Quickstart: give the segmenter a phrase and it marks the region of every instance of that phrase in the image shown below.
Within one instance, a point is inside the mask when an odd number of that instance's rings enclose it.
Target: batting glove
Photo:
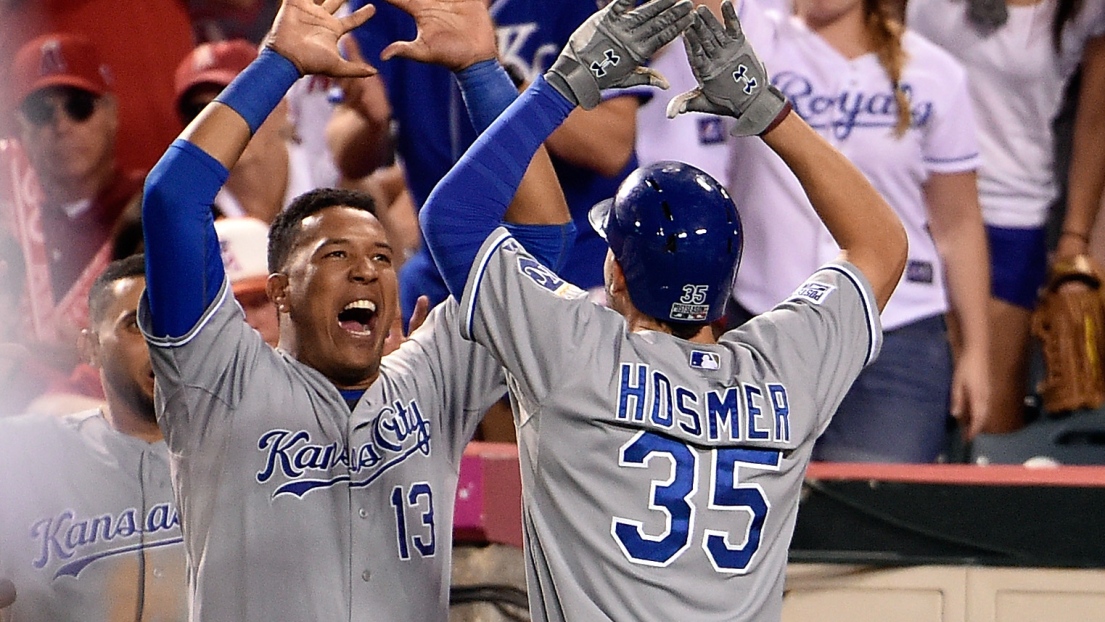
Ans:
[[[760,135],[773,127],[790,111],[790,106],[780,91],[769,83],[766,69],[743,34],[734,8],[729,0],[720,5],[725,22],[724,28],[708,8],[701,6],[695,11],[693,24],[684,34],[687,57],[700,87],[672,98],[667,108],[667,116],[672,119],[678,114],[690,111],[732,116],[738,120],[731,133],[736,136]]]
[[[690,0],[652,0],[634,10],[635,0],[616,0],[589,18],[571,35],[565,48],[545,75],[546,81],[569,100],[586,109],[592,109],[600,103],[602,90],[609,88],[648,85],[668,88],[668,82],[658,72],[640,66],[659,49],[673,40],[692,23],[694,14]]]

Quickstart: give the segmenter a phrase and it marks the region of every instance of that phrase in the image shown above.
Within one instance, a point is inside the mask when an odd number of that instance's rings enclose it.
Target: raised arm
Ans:
[[[446,67],[456,75],[473,127],[479,132],[486,130],[519,95],[509,76],[497,61],[496,36],[486,0],[389,0],[392,4],[411,15],[416,22],[417,34],[413,41],[396,41],[385,47],[381,54],[382,61],[398,56]],[[504,216],[506,222],[522,225],[560,225],[571,222],[571,217],[555,172],[545,149],[541,146],[534,156],[529,170]]]
[[[692,69],[700,87],[671,100],[668,110],[669,117],[689,111],[728,115],[738,119],[733,133],[742,136],[759,136],[787,164],[801,184],[816,212],[842,250],[842,257],[862,271],[871,284],[881,311],[895,288],[905,266],[907,245],[905,231],[898,217],[866,179],[850,162],[794,113],[779,91],[770,85],[766,71],[743,34],[733,4],[727,0],[720,6],[726,23],[724,27],[707,7],[696,9],[694,22],[684,36]]]
[[[677,35],[689,24],[691,6],[688,0],[653,0],[633,10],[634,0],[616,0],[584,23],[571,38],[567,47],[544,78],[540,78],[489,127],[436,187],[420,214],[425,240],[453,295],[461,296],[469,269],[483,241],[499,225],[519,186],[534,153],[577,105],[590,109],[599,104],[601,89],[645,84],[666,85],[658,75],[638,65]],[[547,202],[526,199],[527,209],[549,210]],[[608,53],[618,57],[619,63],[599,63],[609,60]],[[591,71],[592,64],[600,70]]]
[[[321,5],[308,0],[284,0],[258,58],[231,83],[181,134],[147,177],[142,206],[146,253],[147,295],[154,337],[181,337],[190,331],[215,299],[225,278],[210,208],[212,201],[252,136],[298,78],[308,72],[337,76],[369,76],[374,70],[366,64],[347,61],[337,52],[337,38],[367,20],[375,10],[370,5],[342,19],[332,16],[343,0],[325,0]]]

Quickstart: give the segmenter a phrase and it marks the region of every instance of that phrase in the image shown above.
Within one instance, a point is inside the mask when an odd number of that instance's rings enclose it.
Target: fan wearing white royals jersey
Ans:
[[[267,294],[279,312],[279,345],[274,350],[246,322],[230,294],[209,205],[252,136],[294,82],[306,74],[352,77],[372,74],[371,66],[341,58],[336,41],[371,16],[372,6],[335,18],[342,1],[285,0],[258,56],[189,125],[148,176],[143,203],[147,288],[139,313],[157,375],[156,410],[169,447],[187,557],[190,619],[218,621],[326,620],[411,620],[444,622],[448,617],[452,516],[461,455],[483,413],[506,390],[501,368],[484,348],[460,337],[456,299],[441,304],[396,352],[384,355],[398,311],[398,291],[391,245],[367,195],[327,188],[300,196],[274,220],[269,233]],[[477,2],[459,19],[445,22],[411,5],[421,36],[414,44],[397,42],[399,52],[415,46],[422,60],[441,62],[454,71],[475,119],[495,117],[518,93],[495,59],[494,33],[485,4]],[[506,215],[522,239],[553,265],[574,230],[550,162],[545,163],[519,193],[519,207]]]
[[[462,296],[463,334],[490,349],[507,371],[520,445],[528,586],[533,620],[773,620],[781,615],[784,570],[803,478],[813,445],[858,372],[877,355],[882,337],[878,314],[899,280],[906,259],[906,234],[890,207],[855,168],[795,114],[777,89],[768,86],[766,72],[743,36],[732,4],[723,4],[724,26],[707,10],[693,11],[690,0],[652,0],[634,9],[634,0],[615,0],[576,31],[555,63],[488,129],[435,189],[420,216],[426,241],[452,292]],[[688,164],[667,161],[632,172],[613,198],[594,207],[590,220],[610,245],[604,271],[610,308],[595,305],[581,290],[557,277],[496,224],[540,143],[577,107],[593,107],[603,89],[642,84],[666,86],[663,77],[639,65],[682,31],[698,86],[669,103],[669,115],[692,111],[731,116],[738,135],[759,135],[801,178],[818,213],[843,250],[772,311],[716,339],[710,323],[723,314],[745,237],[734,201],[715,179]]]
[[[951,56],[891,18],[880,0],[795,0],[793,16],[762,9],[762,0],[743,0],[738,11],[746,33],[772,71],[772,83],[786,95],[799,115],[854,163],[901,217],[909,239],[909,257],[903,278],[881,316],[886,338],[879,361],[862,372],[815,449],[815,460],[932,463],[945,448],[948,413],[960,418],[965,436],[971,437],[987,424],[989,395],[989,327],[987,320],[989,269],[976,183],[979,152],[965,72]],[[762,141],[740,138],[731,141],[730,188],[739,188],[749,207],[743,211],[748,232],[744,261],[734,292],[731,326],[767,310],[785,298],[809,273],[839,251],[829,231],[820,223],[798,180]],[[953,318],[959,345],[954,363],[944,316]]]
[[[970,98],[978,116],[982,157],[978,186],[988,241],[993,283],[988,313],[992,334],[990,357],[994,415],[987,432],[1008,432],[1024,425],[1030,317],[1045,279],[1048,263],[1045,226],[1051,206],[1059,194],[1052,123],[1060,108],[1064,87],[1081,61],[1084,67],[1069,170],[1067,208],[1053,261],[1066,260],[1086,252],[1105,187],[1105,146],[1099,138],[1105,133],[1105,4],[1099,0],[998,0],[990,3],[973,0],[910,0],[907,6],[908,25],[951,53],[966,68]]]

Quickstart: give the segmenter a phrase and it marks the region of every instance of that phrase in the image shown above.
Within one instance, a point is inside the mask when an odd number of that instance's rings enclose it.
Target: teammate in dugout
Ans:
[[[768,620],[780,618],[785,564],[803,476],[815,441],[860,369],[878,354],[881,336],[879,314],[903,272],[907,243],[902,224],[861,173],[789,109],[744,38],[731,3],[723,3],[724,27],[706,8],[692,12],[690,0],[653,0],[635,9],[633,0],[616,0],[578,29],[556,62],[481,137],[436,188],[420,216],[426,240],[453,294],[461,297],[463,335],[486,346],[506,368],[519,434],[530,603],[533,620]],[[536,147],[575,107],[595,105],[601,89],[663,80],[638,64],[677,35],[688,14],[694,18],[684,37],[699,88],[672,100],[668,114],[697,111],[733,116],[739,135],[760,135],[797,176],[843,252],[773,310],[716,339],[709,323],[721,316],[740,257],[742,234],[736,208],[724,189],[704,173],[678,162],[661,163],[632,173],[612,200],[595,207],[592,220],[610,244],[604,271],[611,310],[589,303],[581,290],[560,280],[496,224]]]
[[[147,345],[136,324],[138,301],[145,286],[143,257],[136,256],[110,263],[90,287],[88,301],[90,327],[82,334],[82,350],[99,373],[107,397],[105,407],[63,416],[24,415],[0,420],[0,578],[12,579],[16,600],[6,609],[0,596],[0,619],[9,622],[55,622],[85,620],[161,620],[182,622],[187,619],[184,547],[170,480],[169,452],[156,422],[153,403],[154,381]]]
[[[503,371],[485,349],[460,337],[456,300],[443,302],[395,353],[381,356],[399,306],[392,250],[366,195],[334,190],[313,191],[297,199],[270,228],[268,294],[279,310],[280,343],[275,351],[242,321],[242,312],[230,295],[210,214],[210,203],[256,128],[300,75],[365,76],[373,68],[341,58],[337,38],[370,17],[371,5],[339,19],[333,16],[342,0],[285,0],[258,57],[184,132],[148,176],[143,207],[148,289],[139,313],[157,375],[156,409],[172,455],[174,487],[181,504],[192,620],[443,620],[447,619],[453,507],[461,453],[484,412],[505,390]],[[408,52],[455,70],[475,122],[485,128],[518,94],[504,70],[493,62],[495,37],[485,5],[477,1],[463,20],[451,24],[417,12],[417,23],[430,22]],[[548,261],[558,263],[564,240],[574,239],[574,227],[546,154],[538,171],[524,185],[506,219],[519,225],[513,229]],[[469,55],[451,55],[449,43],[463,39]]]

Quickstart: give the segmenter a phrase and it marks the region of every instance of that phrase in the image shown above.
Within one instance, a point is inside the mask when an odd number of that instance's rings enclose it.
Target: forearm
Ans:
[[[503,217],[505,222],[520,225],[561,225],[571,222],[571,216],[557,176],[545,148],[541,146],[533,157],[528,170]],[[513,82],[497,60],[492,59],[476,63],[455,73],[470,118],[477,133],[483,133],[520,96]],[[549,265],[555,265],[559,261],[552,261]]]
[[[929,217],[928,228],[943,263],[950,308],[957,321],[963,351],[988,356],[989,336],[990,265],[985,231],[978,200],[977,177],[975,171],[956,173],[933,173],[925,183],[924,191]]]
[[[434,189],[419,216],[425,240],[451,292],[460,297],[469,269],[482,242],[500,223],[519,186],[532,158],[548,135],[562,123],[574,105],[540,79],[509,107],[471,147]]]
[[[145,247],[147,294],[154,337],[179,337],[188,333],[217,295],[224,275],[219,246],[213,223],[211,204],[228,175],[226,167],[193,144],[178,138],[148,175],[143,195],[142,224]]]
[[[990,337],[989,333],[988,308],[990,297],[990,277],[989,260],[984,229],[980,217],[977,222],[961,223],[961,226],[937,234],[934,227],[933,237],[944,264],[950,308],[958,323],[963,351],[978,352],[987,356]]]
[[[334,111],[326,128],[326,140],[339,170],[345,177],[354,179],[363,177],[390,163],[394,147],[390,131],[390,122],[386,120],[371,120],[349,106],[338,106]]]
[[[1105,143],[1100,138],[1105,135],[1105,37],[1099,37],[1088,44],[1083,56],[1082,75],[1077,115],[1074,126],[1071,162],[1068,174],[1068,199],[1067,210],[1062,228],[1064,237],[1073,237],[1074,240],[1061,240],[1060,251],[1074,241],[1080,252],[1085,252],[1101,203],[1105,179]]]
[[[622,96],[604,101],[592,110],[577,109],[571,113],[565,123],[552,134],[545,143],[550,153],[567,162],[608,177],[618,174],[624,169],[633,153],[635,144],[637,101],[635,96]]]
[[[299,76],[290,61],[269,50],[236,78],[185,130],[147,176],[142,207],[146,260],[147,288],[152,325],[156,337],[178,337],[187,334],[218,295],[224,276],[222,261],[210,207],[216,195],[256,130]]]
[[[897,216],[862,174],[839,152],[814,131],[797,114],[789,113],[780,123],[763,135],[764,142],[782,158],[798,179],[816,212],[842,250],[843,257],[864,272],[874,289],[880,310],[884,307],[897,284],[905,264],[907,244],[903,227]]]

